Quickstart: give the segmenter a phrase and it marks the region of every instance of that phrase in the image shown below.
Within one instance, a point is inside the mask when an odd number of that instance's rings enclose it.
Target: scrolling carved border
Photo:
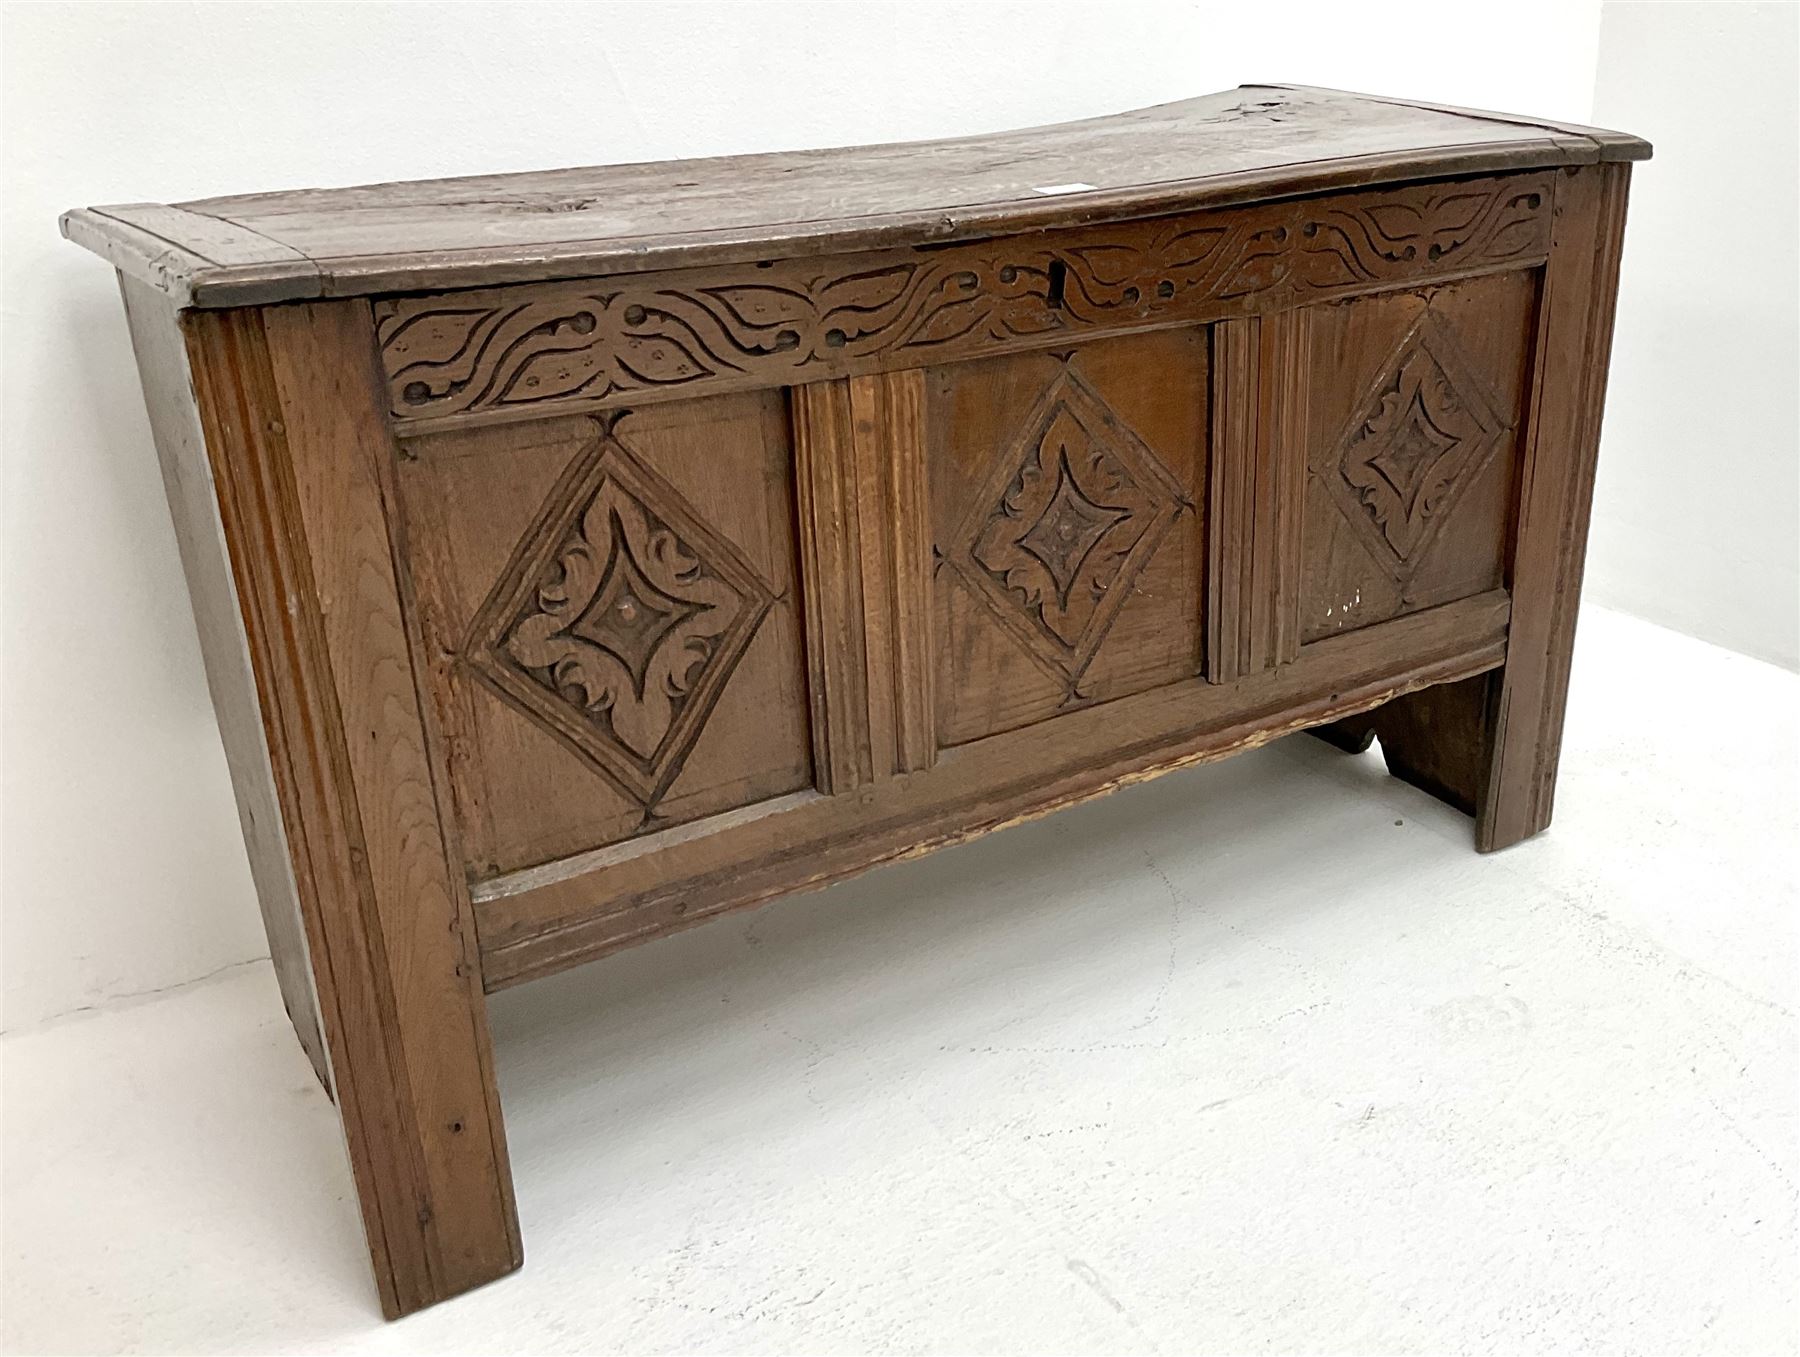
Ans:
[[[663,397],[816,381],[884,368],[924,366],[1107,333],[1267,313],[1339,296],[1541,263],[1550,251],[1551,176],[1536,173],[1409,186],[1002,238],[947,247],[732,265],[387,299],[376,305],[377,335],[393,417],[409,423],[557,414]]]

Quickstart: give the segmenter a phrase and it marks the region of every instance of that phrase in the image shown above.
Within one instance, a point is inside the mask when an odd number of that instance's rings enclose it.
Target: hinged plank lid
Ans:
[[[1648,143],[1617,132],[1305,87],[1267,84],[1090,120],[967,138],[237,196],[170,205],[140,204],[72,210],[62,217],[63,234],[191,307],[228,307],[301,299],[454,288],[893,246],[902,247],[1421,178],[1648,157]]]

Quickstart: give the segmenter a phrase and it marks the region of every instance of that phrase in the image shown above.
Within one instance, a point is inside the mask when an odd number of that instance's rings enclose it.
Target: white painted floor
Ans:
[[[1619,616],[1592,610],[1584,619],[1555,829],[1496,858],[1473,854],[1468,822],[1359,759],[1301,738],[833,889],[711,925],[496,1000],[496,1039],[528,1258],[522,1274],[397,1325],[379,1321],[331,1111],[286,1030],[266,963],[5,1041],[4,1348],[24,1352],[1533,1352],[1758,1353],[1796,1350],[1797,1056],[1795,1011],[1800,678]]]

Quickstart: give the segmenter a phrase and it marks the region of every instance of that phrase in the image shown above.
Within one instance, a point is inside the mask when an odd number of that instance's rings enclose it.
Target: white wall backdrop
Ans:
[[[1790,668],[1800,668],[1800,280],[1795,244],[1800,218],[1800,95],[1797,91],[1800,9],[1793,4],[1608,4],[1604,5],[1593,121],[1632,130],[1655,143],[1655,159],[1633,178],[1587,580],[1587,597]]]
[[[1303,81],[1588,121],[1601,22],[1598,3],[1386,4],[1380,12],[1324,3],[1260,7],[1039,0],[1021,4],[256,5],[12,5],[3,10],[3,268],[4,716],[3,1020],[16,1027],[115,997],[179,983],[264,952],[117,295],[103,266],[56,237],[56,212],[73,205],[967,133],[1114,111],[1258,80]],[[1620,494],[1630,407],[1647,394],[1616,381],[1606,494]],[[1664,142],[1641,182],[1658,185],[1685,143],[1665,118],[1619,117]],[[1639,279],[1651,254],[1635,217],[1626,262]],[[1721,230],[1760,259],[1768,238]]]

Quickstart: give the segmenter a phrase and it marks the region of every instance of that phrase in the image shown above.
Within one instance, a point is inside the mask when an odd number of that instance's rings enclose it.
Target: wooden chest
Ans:
[[[296,1029],[341,1110],[384,1311],[397,1316],[504,1273],[521,1261],[483,994],[711,917],[1305,729],[1356,750],[1378,734],[1390,769],[1473,814],[1477,848],[1512,845],[1549,822],[1631,161],[1650,148],[1616,133],[1290,86],[1249,88],[1111,118],[966,140],[81,210],[63,228],[118,267],[277,970]]]

